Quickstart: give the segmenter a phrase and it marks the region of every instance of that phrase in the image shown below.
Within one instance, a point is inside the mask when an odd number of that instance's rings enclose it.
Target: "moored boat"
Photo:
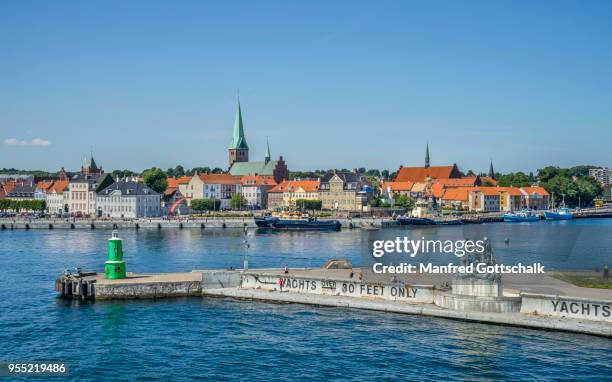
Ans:
[[[512,213],[512,212],[504,214],[503,217],[504,222],[534,222],[540,220],[539,216],[535,215],[532,211],[523,211],[516,213]]]
[[[567,208],[558,208],[557,210],[547,211],[544,212],[544,213],[546,220],[572,220],[573,218],[573,212]]]
[[[341,230],[341,223],[337,220],[318,220],[305,214],[283,214],[279,216],[270,216],[256,217],[255,220],[256,225],[261,229],[274,230]]]
[[[406,217],[401,217],[397,218],[398,224],[401,225],[434,225],[437,223],[432,219],[424,217],[414,217],[408,216]]]

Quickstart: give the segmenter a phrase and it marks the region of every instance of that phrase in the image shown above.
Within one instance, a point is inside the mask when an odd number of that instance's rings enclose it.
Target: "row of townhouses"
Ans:
[[[57,179],[34,182],[34,178],[26,180],[14,180],[3,183],[2,188],[5,197],[15,200],[21,200],[32,199],[45,201],[47,213],[57,215],[90,216],[124,218],[152,217],[161,215],[161,195],[155,192],[141,182],[130,180],[115,180],[98,167],[92,155],[78,173],[67,173],[62,167]]]

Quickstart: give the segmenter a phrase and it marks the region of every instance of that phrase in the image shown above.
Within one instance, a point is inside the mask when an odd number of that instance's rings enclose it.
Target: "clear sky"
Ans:
[[[395,170],[402,165],[422,165],[426,141],[430,144],[432,165],[456,162],[462,170],[486,171],[491,158],[497,171],[531,171],[549,164],[568,166],[580,164],[612,165],[612,1],[451,1],[447,2],[335,1],[23,1],[0,1],[0,167],[56,170],[61,166],[75,171],[92,147],[97,163],[107,169],[124,168],[139,170],[153,166],[227,166],[227,147],[230,142],[238,87],[251,159],[262,160],[268,135],[273,158],[282,154],[292,170],[365,167]]]

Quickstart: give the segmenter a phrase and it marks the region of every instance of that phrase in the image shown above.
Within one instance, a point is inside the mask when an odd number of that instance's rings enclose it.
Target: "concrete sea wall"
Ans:
[[[577,319],[582,319],[612,323],[612,301],[588,299],[583,298],[527,293],[521,293],[521,299],[522,299],[520,312],[525,314],[544,315],[558,317],[565,317]]]
[[[360,298],[371,298],[392,301],[400,301],[410,303],[434,303],[434,286],[408,285],[397,283],[390,284],[370,283],[357,281],[338,280],[309,277],[296,277],[289,275],[283,276],[249,273],[244,275],[241,287],[247,289],[262,289],[274,291],[288,291],[320,295],[355,297]],[[278,281],[282,279],[282,288]]]

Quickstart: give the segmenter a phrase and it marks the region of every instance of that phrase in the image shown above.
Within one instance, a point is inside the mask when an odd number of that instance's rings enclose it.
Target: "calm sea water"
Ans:
[[[83,303],[56,299],[52,282],[64,268],[102,269],[110,231],[12,231],[0,231],[0,361],[33,360],[60,360],[70,363],[72,380],[207,380],[240,379],[258,381],[297,379],[322,380],[504,379],[603,380],[612,377],[612,340],[590,336],[468,323],[432,318],[343,309],[215,299],[192,298],[145,301]],[[385,234],[432,238],[489,237],[493,241],[499,261],[542,261],[550,267],[588,269],[612,263],[612,220],[583,220],[568,223],[504,224],[400,230],[385,230]],[[243,248],[241,232],[226,230],[121,231],[129,270],[136,272],[187,271],[198,268],[242,267]],[[330,233],[249,234],[251,267],[319,266],[330,257],[346,257],[358,263],[369,235],[358,230]]]

